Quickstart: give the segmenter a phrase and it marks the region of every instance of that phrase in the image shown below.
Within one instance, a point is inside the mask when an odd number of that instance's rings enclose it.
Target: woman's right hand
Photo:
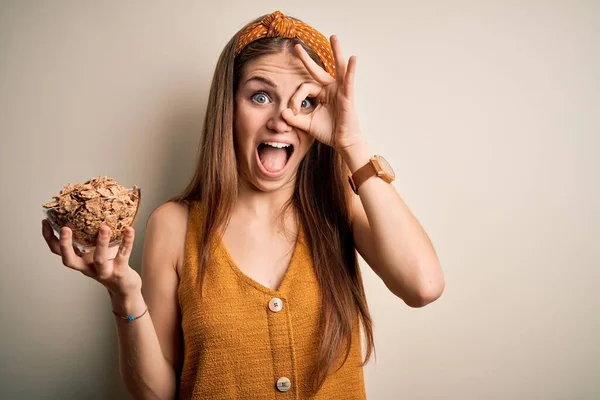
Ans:
[[[111,235],[110,229],[105,225],[101,226],[94,252],[81,256],[76,254],[72,241],[72,232],[67,226],[60,229],[60,239],[56,238],[48,220],[42,220],[42,233],[52,253],[61,256],[64,265],[96,280],[106,287],[111,297],[125,299],[141,292],[142,283],[140,275],[129,266],[129,260],[133,247],[135,233],[133,227],[127,227],[123,232],[123,239],[113,260],[109,255],[111,250],[108,246]]]

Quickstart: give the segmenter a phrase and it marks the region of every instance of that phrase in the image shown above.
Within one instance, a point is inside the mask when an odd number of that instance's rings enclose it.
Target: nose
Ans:
[[[275,111],[267,121],[267,128],[277,133],[283,133],[291,131],[292,127],[283,119],[282,114],[283,109],[279,109]]]

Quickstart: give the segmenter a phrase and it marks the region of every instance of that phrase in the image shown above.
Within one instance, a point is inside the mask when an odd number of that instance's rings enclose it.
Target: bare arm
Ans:
[[[444,276],[433,246],[426,232],[392,185],[374,177],[366,181],[359,189],[359,197],[353,194],[352,211],[352,224],[356,247],[363,258],[385,283],[392,293],[404,300],[406,304],[412,307],[421,307],[436,300],[444,290]],[[354,172],[368,161],[372,155],[366,144],[360,142],[343,155],[350,170]]]
[[[147,315],[131,323],[117,317],[117,326],[119,349],[119,358],[121,375],[127,389],[132,396],[137,399],[171,399],[175,398],[176,384],[175,370],[163,354],[158,336],[154,326],[152,311],[149,311]],[[124,315],[139,315],[145,310],[144,299],[140,293],[128,299],[111,298],[114,310]]]
[[[177,390],[177,374],[181,361],[180,316],[177,297],[177,291],[179,280],[176,269],[181,254],[185,236],[186,212],[183,206],[168,202],[156,209],[150,217],[147,226],[142,261],[143,298],[140,292],[130,299],[115,299],[113,305],[120,308],[124,315],[139,315],[144,309],[144,299],[149,309],[149,318],[143,318],[131,324],[121,319],[116,320],[119,333],[120,363],[122,376],[128,389],[136,398],[161,399],[174,398]]]

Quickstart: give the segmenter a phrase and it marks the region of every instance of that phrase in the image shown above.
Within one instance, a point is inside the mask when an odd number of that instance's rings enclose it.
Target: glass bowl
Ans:
[[[77,240],[75,236],[80,236],[73,226],[68,223],[61,225],[60,224],[56,217],[56,213],[55,209],[42,207],[42,212],[52,228],[56,237],[60,238],[60,229],[64,226],[69,227],[73,232],[72,243],[73,241],[73,247],[82,254],[92,253],[96,247],[95,243],[88,243],[81,240]],[[134,223],[138,214],[141,201],[141,188],[133,188],[128,190],[130,196],[133,200],[137,197],[136,209],[131,222],[128,226],[133,226]],[[111,240],[109,243],[109,247],[113,250],[111,253],[118,251],[118,247],[122,241],[122,235],[120,238]],[[112,198],[116,198],[116,196],[106,196],[101,199],[108,200]],[[111,237],[115,233],[111,232]],[[104,219],[101,223],[105,223]]]

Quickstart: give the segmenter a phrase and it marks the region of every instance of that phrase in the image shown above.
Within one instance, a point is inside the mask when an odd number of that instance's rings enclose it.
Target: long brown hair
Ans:
[[[351,346],[351,337],[356,318],[360,319],[366,339],[366,355],[362,367],[368,362],[374,350],[373,327],[366,299],[350,223],[350,202],[347,178],[347,167],[338,153],[332,148],[316,141],[299,165],[293,196],[287,204],[297,211],[298,218],[304,229],[311,251],[315,272],[321,292],[320,337],[318,354],[310,381],[314,392],[318,391],[342,354],[347,359]],[[225,47],[218,60],[210,90],[195,174],[183,192],[170,200],[178,202],[202,200],[206,218],[202,223],[201,244],[199,266],[200,278],[198,284],[202,285],[206,265],[210,257],[210,243],[215,235],[222,235],[229,219],[237,198],[238,176],[233,133],[234,97],[237,86],[245,65],[251,60],[261,56],[291,50],[296,43],[300,43],[317,63],[323,66],[317,55],[307,46],[297,39],[275,38],[262,38],[251,43],[235,58],[234,49],[242,28]]]

